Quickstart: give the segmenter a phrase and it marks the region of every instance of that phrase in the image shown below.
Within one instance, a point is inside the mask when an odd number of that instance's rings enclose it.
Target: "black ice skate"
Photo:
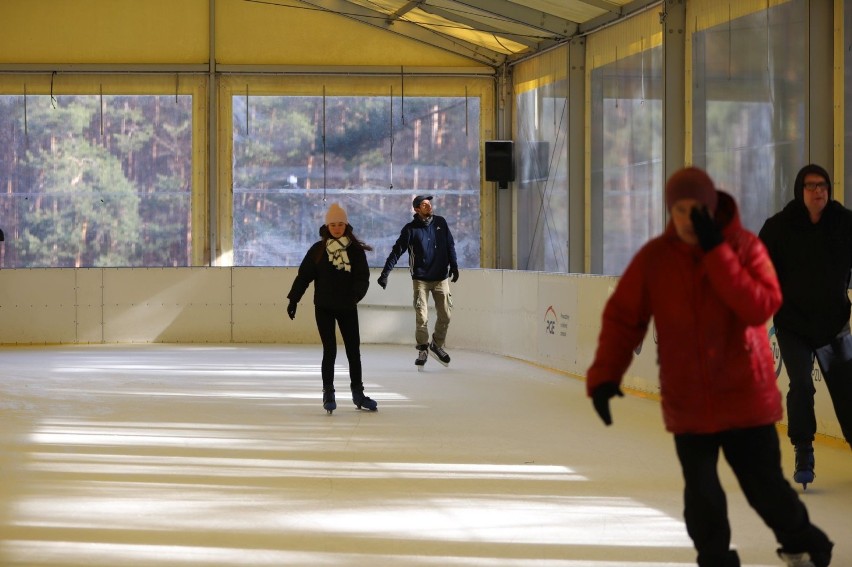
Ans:
[[[418,355],[415,361],[415,364],[418,370],[419,371],[423,371],[426,363],[428,359],[428,354],[427,350],[429,345],[418,345]]]
[[[436,345],[433,340],[429,345],[429,351],[442,365],[447,366],[450,362],[450,357],[443,348]]]
[[[327,412],[330,416],[337,407],[334,393],[336,392],[333,388],[328,390],[323,390],[323,407]]]
[[[793,477],[795,482],[803,485],[803,489],[807,490],[807,485],[813,482],[815,477],[814,468],[815,463],[813,446],[809,444],[803,444],[795,446],[795,471]]]
[[[357,407],[359,409],[363,409],[369,411],[377,411],[377,402],[368,397],[364,394],[362,389],[352,389],[352,398],[353,402]]]

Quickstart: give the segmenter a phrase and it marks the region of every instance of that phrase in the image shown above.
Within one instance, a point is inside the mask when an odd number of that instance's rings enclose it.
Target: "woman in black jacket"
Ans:
[[[323,347],[321,370],[323,385],[323,407],[330,414],[337,408],[334,393],[334,367],[337,351],[335,323],[339,326],[348,360],[353,403],[360,409],[377,411],[377,403],[363,394],[362,370],[360,356],[360,339],[357,304],[366,294],[369,284],[369,269],[365,251],[373,249],[356,238],[350,225],[345,210],[334,202],[327,211],[325,222],[319,232],[322,239],[311,246],[301,264],[288,296],[289,302],[287,312],[291,319],[295,318],[297,305],[310,284],[314,282],[314,299],[316,323]]]

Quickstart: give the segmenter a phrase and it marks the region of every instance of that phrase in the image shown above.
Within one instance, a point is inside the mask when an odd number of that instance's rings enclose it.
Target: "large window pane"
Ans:
[[[234,264],[242,266],[298,266],[311,243],[318,239],[318,231],[329,203],[337,201],[347,210],[349,221],[358,236],[376,249],[367,255],[370,266],[381,266],[404,225],[412,218],[411,200],[415,194],[433,194],[436,214],[446,217],[454,236],[460,267],[473,268],[480,267],[479,99],[458,97],[383,97],[257,96],[247,97],[233,96],[233,166]]]
[[[191,264],[191,96],[118,96],[80,95],[46,96],[0,95],[0,181],[4,190],[0,194],[0,226],[6,234],[3,267],[187,266]]]
[[[620,275],[640,247],[663,230],[662,175],[662,47],[655,47],[598,67],[591,72],[591,168],[593,273]]]
[[[707,169],[718,185],[737,199],[744,227],[758,232],[766,218],[779,210],[792,196],[792,187],[796,172],[805,162],[805,92],[807,76],[807,5],[803,0],[793,1],[763,10],[697,32],[692,36],[693,82],[693,163]]]

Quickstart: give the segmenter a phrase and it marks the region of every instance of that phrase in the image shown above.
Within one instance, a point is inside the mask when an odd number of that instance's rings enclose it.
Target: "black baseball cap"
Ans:
[[[414,209],[420,208],[419,207],[423,201],[431,201],[434,197],[430,195],[427,196],[419,195],[413,199],[412,205]]]

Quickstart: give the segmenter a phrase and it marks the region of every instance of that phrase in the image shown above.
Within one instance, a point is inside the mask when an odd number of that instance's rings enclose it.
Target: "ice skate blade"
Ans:
[[[430,350],[430,354],[434,359],[445,367],[448,367],[449,363],[450,362],[445,362],[440,359],[435,353]]]
[[[815,478],[815,474],[811,471],[799,471],[795,473],[793,478],[795,483],[802,484],[803,490],[807,490],[808,485],[813,483]]]
[[[425,365],[418,365],[417,368],[418,372],[424,372],[425,370]]]

